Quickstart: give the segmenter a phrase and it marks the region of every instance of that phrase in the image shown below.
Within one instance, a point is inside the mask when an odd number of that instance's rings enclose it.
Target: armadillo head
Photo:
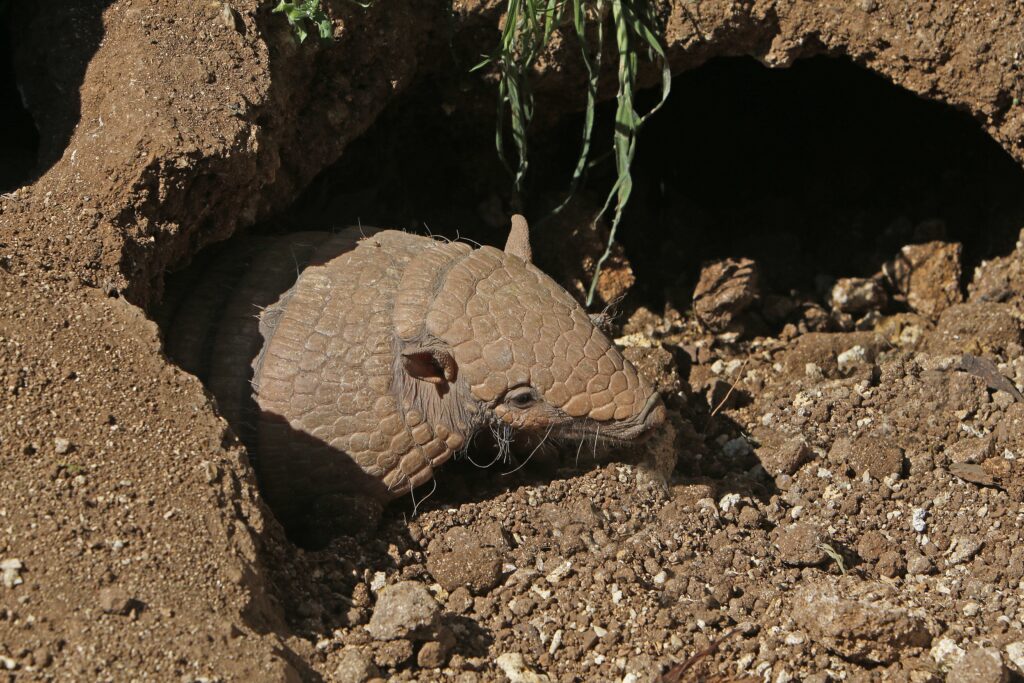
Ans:
[[[658,394],[592,321],[585,311],[564,289],[532,264],[526,221],[517,215],[504,251],[487,246],[474,250],[464,244],[441,243],[415,259],[407,271],[393,313],[403,361],[397,380],[406,398],[433,423],[447,423],[447,429],[468,439],[481,427],[497,425],[540,437],[590,437],[615,441],[632,441],[649,433],[665,419],[665,410]]]

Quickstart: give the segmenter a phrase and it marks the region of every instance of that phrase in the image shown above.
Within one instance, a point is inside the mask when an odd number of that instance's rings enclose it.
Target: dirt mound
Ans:
[[[299,45],[268,3],[98,0],[86,3],[44,2],[5,17],[0,120],[17,122],[1,140],[8,192],[0,197],[0,565],[0,668],[10,679],[366,679],[381,672],[403,681],[455,676],[462,680],[651,680],[710,675],[788,680],[864,675],[935,681],[945,674],[1001,680],[1024,665],[1024,637],[1016,592],[1024,567],[1018,544],[1022,489],[1019,391],[1024,385],[1019,299],[1021,252],[964,242],[965,290],[937,269],[945,303],[928,310],[896,286],[866,312],[830,311],[827,293],[777,286],[788,261],[759,256],[765,276],[747,311],[757,316],[714,337],[683,311],[684,295],[646,292],[669,306],[652,313],[627,300],[632,353],[656,370],[674,416],[679,463],[667,488],[630,465],[598,459],[589,445],[507,475],[457,462],[411,523],[411,507],[396,506],[380,530],[309,551],[290,544],[259,498],[247,459],[197,380],[167,363],[145,308],[159,301],[165,270],[185,263],[203,247],[262,221],[287,223],[279,212],[304,191],[332,186],[313,179],[349,149],[336,172],[356,176],[391,158],[355,141],[380,117],[397,119],[430,90],[443,130],[464,132],[466,186],[449,180],[442,201],[486,235],[486,216],[507,214],[507,189],[491,186],[495,162],[483,140],[494,92],[486,76],[452,68],[477,59],[496,42],[501,3],[329,3],[335,41]],[[966,111],[1017,163],[1024,162],[1019,38],[1024,15],[1003,3],[981,3],[967,11],[945,1],[908,11],[904,3],[873,0],[853,3],[670,3],[667,14],[672,68],[685,72],[721,55],[749,54],[774,67],[815,55],[842,55],[908,90]],[[558,53],[539,73],[538,97],[552,124],[579,106],[580,65]],[[419,175],[394,191],[412,199],[463,166],[438,137],[407,165]],[[953,241],[918,222],[891,230],[899,243]],[[678,263],[657,282],[690,293],[700,271]],[[874,243],[850,255],[866,268],[880,266]],[[624,262],[623,289],[646,276]],[[831,278],[874,277],[837,268],[822,273]],[[402,624],[375,612],[381,606],[411,617]],[[741,248],[697,259],[752,257]],[[787,254],[786,240],[763,252]]]

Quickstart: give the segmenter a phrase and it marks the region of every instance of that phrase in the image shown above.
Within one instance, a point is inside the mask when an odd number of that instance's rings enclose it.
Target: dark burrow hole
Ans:
[[[28,183],[32,177],[39,149],[39,135],[31,116],[24,106],[14,71],[10,30],[7,18],[7,4],[0,5],[0,193],[8,192]]]
[[[968,275],[982,259],[1010,252],[1024,223],[1024,171],[969,115],[937,102],[922,99],[846,61],[821,57],[799,61],[787,70],[769,70],[750,59],[719,60],[676,79],[674,96],[642,134],[635,167],[637,191],[620,234],[647,300],[668,298],[685,307],[701,262],[715,258],[747,256],[761,264],[770,292],[813,291],[833,277],[870,277],[904,245],[937,239],[964,244],[964,273]]]
[[[966,113],[920,98],[849,62],[828,58],[802,59],[786,70],[769,70],[750,58],[719,59],[674,78],[671,99],[642,132],[634,169],[634,196],[618,233],[637,280],[622,308],[624,317],[642,304],[659,313],[667,304],[685,312],[702,263],[713,258],[746,256],[760,263],[764,291],[784,296],[809,296],[825,303],[828,282],[837,277],[871,276],[905,244],[939,239],[964,243],[964,274],[983,259],[1010,252],[1024,220],[1024,172]],[[291,207],[251,231],[257,233],[336,229],[350,225],[389,227],[501,245],[509,216],[516,207],[508,174],[499,164],[493,146],[493,116],[489,102],[454,104],[440,83],[422,83],[385,112],[371,130],[350,146],[341,160],[321,173]],[[552,228],[536,219],[561,199],[578,152],[580,114],[570,114],[532,137],[531,175],[522,205],[538,231]],[[478,499],[522,480],[449,462],[432,503]],[[535,261],[558,279],[584,258],[562,234],[535,234]],[[615,178],[608,159],[593,168],[581,200],[598,205]],[[594,136],[599,155],[609,145],[615,105],[604,104],[600,109]],[[196,260],[207,263],[221,247],[211,247]],[[560,245],[556,253],[536,253],[540,245]],[[777,333],[785,320],[776,320],[770,332]]]

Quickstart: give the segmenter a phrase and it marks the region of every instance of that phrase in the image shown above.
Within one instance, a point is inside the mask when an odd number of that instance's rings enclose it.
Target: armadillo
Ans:
[[[394,231],[351,228],[335,233],[300,232],[281,236],[245,239],[186,277],[165,300],[165,348],[170,358],[205,381],[221,412],[253,454],[260,490],[285,526],[297,524],[337,497],[360,496],[383,502],[409,492],[432,479],[437,468],[465,447],[479,430],[496,427],[539,438],[633,441],[651,432],[666,416],[660,397],[565,290],[532,264],[526,220],[516,215],[504,250]]]

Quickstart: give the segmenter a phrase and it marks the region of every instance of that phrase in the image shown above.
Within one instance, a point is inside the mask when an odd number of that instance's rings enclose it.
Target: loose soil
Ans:
[[[299,46],[266,2],[105,1],[49,4],[7,18],[0,72],[3,171],[0,225],[0,673],[8,680],[622,680],[1003,680],[1024,675],[1021,522],[1024,511],[1024,244],[1021,12],[1002,3],[935,3],[908,11],[904,3],[675,3],[666,7],[677,98],[641,141],[637,197],[600,294],[618,302],[612,331],[664,394],[671,426],[638,453],[607,452],[593,445],[491,464],[485,449],[445,467],[435,489],[392,505],[379,528],[305,548],[288,540],[259,495],[247,457],[198,380],[165,361],[153,321],[165,274],[236,231],[329,227],[358,220],[498,243],[511,209],[538,215],[559,199],[578,124],[579,65],[562,42],[538,70],[538,171],[525,198],[515,198],[491,150],[493,82],[463,69],[496,41],[502,3],[390,3],[363,10],[351,2],[330,2],[336,41]],[[608,227],[586,228],[610,175],[601,165],[566,217],[537,225],[538,261],[579,294]],[[789,72],[769,72],[750,60],[707,61],[742,53]]]

